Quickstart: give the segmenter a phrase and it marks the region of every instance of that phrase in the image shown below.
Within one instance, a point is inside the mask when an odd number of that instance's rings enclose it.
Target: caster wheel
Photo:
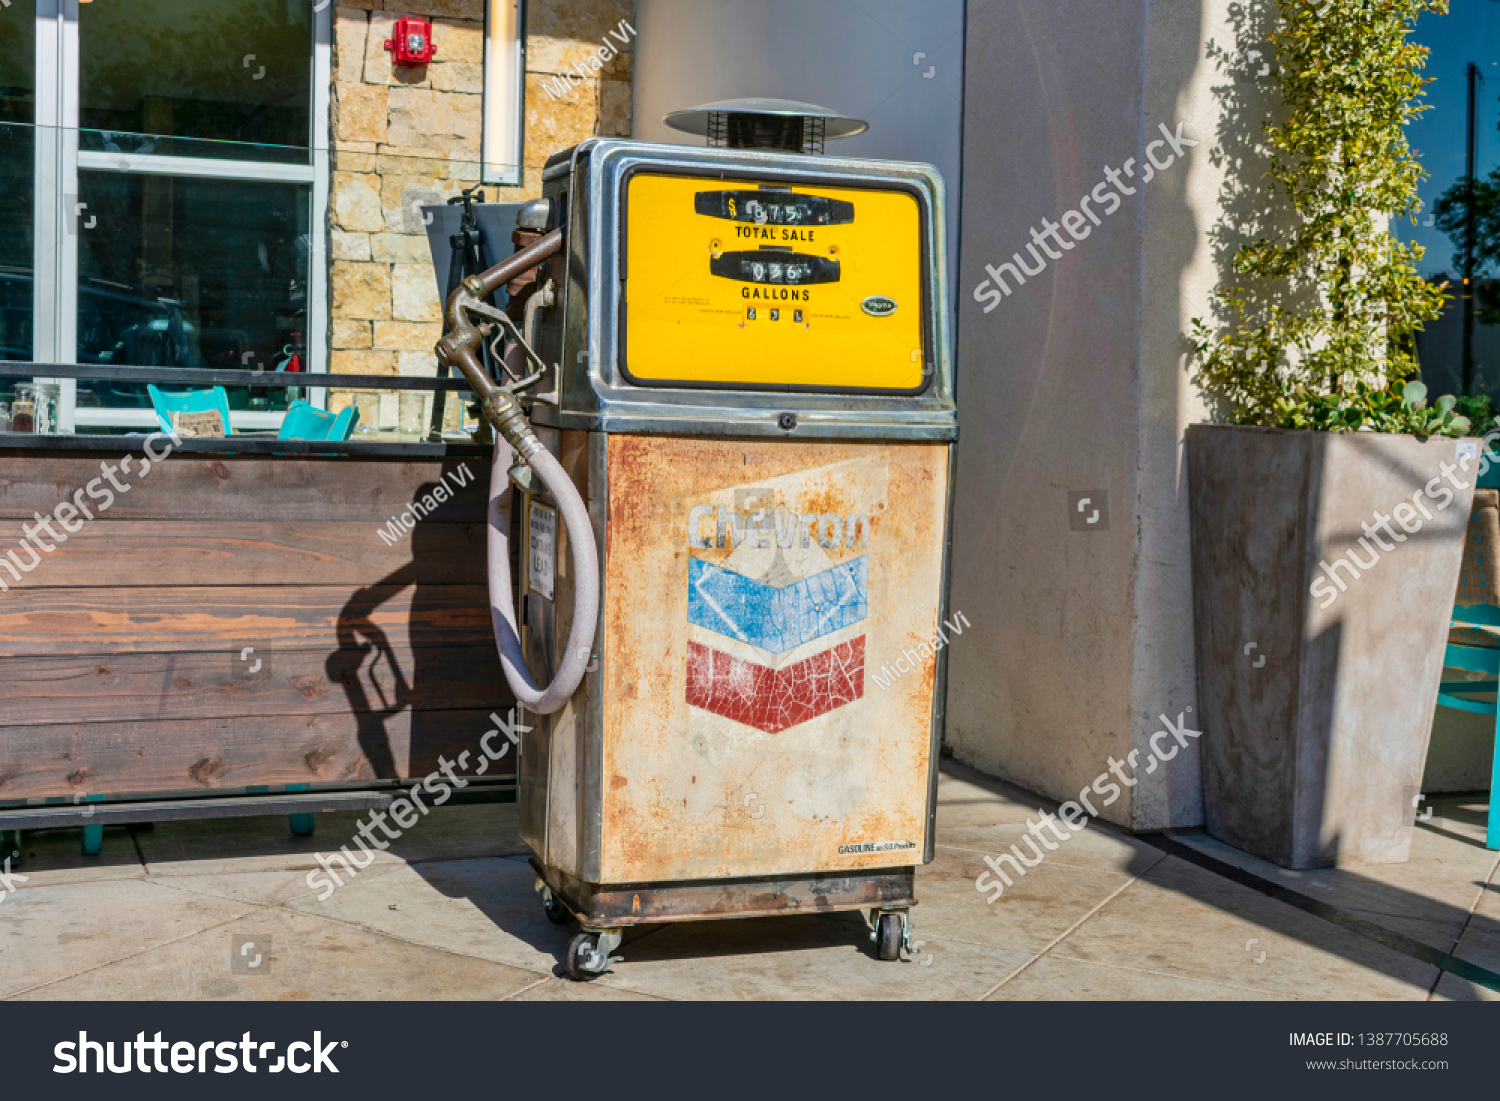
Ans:
[[[904,923],[901,914],[888,913],[880,915],[877,930],[877,945],[879,958],[884,961],[895,961],[900,959],[904,936]]]
[[[579,933],[568,943],[563,962],[566,973],[576,981],[590,981],[598,976],[600,972],[588,970],[587,965],[590,958],[597,948],[598,942],[597,934]]]
[[[315,833],[316,819],[314,814],[306,813],[297,813],[288,815],[291,834],[298,836],[311,836]]]
[[[557,925],[567,925],[572,923],[573,917],[569,910],[553,895],[549,892],[544,892],[543,899],[544,910],[550,922]]]

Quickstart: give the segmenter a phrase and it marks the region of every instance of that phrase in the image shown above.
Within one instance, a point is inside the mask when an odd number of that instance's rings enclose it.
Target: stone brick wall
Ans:
[[[390,0],[384,8],[374,0],[352,0],[335,8],[331,133],[333,177],[328,215],[330,260],[331,330],[330,370],[337,373],[431,375],[437,366],[431,349],[441,334],[441,309],[425,231],[414,204],[441,202],[478,181],[481,134],[484,0]],[[622,20],[633,25],[633,0],[528,0],[524,184],[515,188],[486,187],[488,202],[539,196],[541,168],[550,154],[592,135],[630,136],[632,42],[608,41],[617,55],[596,70],[587,63]],[[432,64],[418,68],[394,67],[383,44],[402,15],[430,19],[436,52]],[[395,395],[388,395],[378,415],[372,406],[361,412],[362,424],[394,421]],[[331,410],[348,405],[350,393],[330,393]]]

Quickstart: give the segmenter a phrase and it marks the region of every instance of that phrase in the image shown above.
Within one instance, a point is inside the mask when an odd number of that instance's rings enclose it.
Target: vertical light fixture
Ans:
[[[524,183],[525,37],[525,0],[486,0],[486,31],[483,62],[483,112],[481,150],[481,179],[484,183],[511,187],[520,186]]]

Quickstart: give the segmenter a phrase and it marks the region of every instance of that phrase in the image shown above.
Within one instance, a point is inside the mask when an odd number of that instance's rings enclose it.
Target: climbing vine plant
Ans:
[[[1470,427],[1464,417],[1426,408],[1423,390],[1400,383],[1416,369],[1413,333],[1439,314],[1446,290],[1423,280],[1416,271],[1422,247],[1398,241],[1385,227],[1386,218],[1417,218],[1417,185],[1425,174],[1407,142],[1405,126],[1423,110],[1427,49],[1409,40],[1419,13],[1446,13],[1449,0],[1281,0],[1280,18],[1271,34],[1285,109],[1280,121],[1265,123],[1271,193],[1281,212],[1263,221],[1264,234],[1239,248],[1232,264],[1236,276],[1214,292],[1217,326],[1192,322],[1199,383],[1231,402],[1237,423],[1313,428],[1462,433]]]

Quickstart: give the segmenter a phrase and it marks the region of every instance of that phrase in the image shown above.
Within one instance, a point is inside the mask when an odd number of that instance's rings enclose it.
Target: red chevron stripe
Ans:
[[[768,732],[778,732],[820,716],[864,696],[865,636],[860,636],[786,667],[775,669],[735,657],[692,641],[688,643],[686,700],[692,705]]]

